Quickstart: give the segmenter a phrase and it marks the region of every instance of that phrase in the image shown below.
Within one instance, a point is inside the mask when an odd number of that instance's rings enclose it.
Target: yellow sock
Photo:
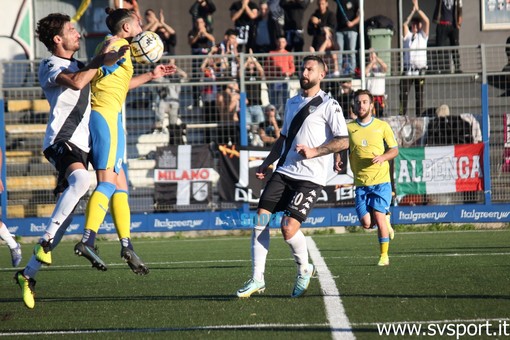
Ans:
[[[105,217],[108,209],[109,199],[105,194],[101,192],[96,190],[91,196],[88,202],[86,210],[86,220],[85,229],[93,230],[96,234],[98,232],[99,228]]]
[[[111,210],[112,216],[117,232],[119,239],[130,238],[130,228],[131,224],[130,215],[130,209],[128,201],[128,193],[125,191],[116,191],[113,196],[111,202]]]
[[[389,245],[389,237],[384,237],[386,238],[379,238],[380,248],[381,256],[386,255],[388,255]]]

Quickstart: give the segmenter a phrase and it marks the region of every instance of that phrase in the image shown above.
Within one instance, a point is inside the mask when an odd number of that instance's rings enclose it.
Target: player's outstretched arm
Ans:
[[[150,81],[158,78],[170,75],[176,72],[176,68],[175,64],[169,64],[163,65],[159,64],[152,71],[133,77],[130,82],[129,89],[133,89]]]
[[[127,45],[120,47],[118,51],[109,50],[109,45],[119,38],[112,38],[104,43],[103,47],[96,57],[86,66],[80,70],[76,72],[63,71],[57,76],[56,81],[58,84],[75,90],[81,90],[90,82],[97,72],[97,69],[103,65],[111,65],[113,64],[123,57],[130,47]]]

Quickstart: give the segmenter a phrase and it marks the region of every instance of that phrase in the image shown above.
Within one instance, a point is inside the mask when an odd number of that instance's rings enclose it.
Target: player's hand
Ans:
[[[108,38],[104,41],[102,46],[101,49],[98,54],[104,54],[110,51],[110,46],[115,42],[119,40],[120,38],[116,36],[108,36]]]
[[[374,152],[373,155],[376,156],[372,159],[372,163],[374,164],[378,164],[380,165],[385,162],[385,157],[384,159],[383,155],[376,155]]]
[[[4,190],[4,186],[2,181],[0,179],[0,192],[1,194]]]
[[[263,180],[265,177],[267,170],[267,166],[263,164],[261,164],[258,168],[256,172],[256,176],[259,180]]]
[[[318,154],[318,153],[316,148],[311,148],[305,145],[301,144],[297,144],[295,149],[297,153],[304,157],[306,159],[308,159],[316,157]]]
[[[152,75],[153,79],[158,78],[165,76],[167,76],[175,73],[176,71],[176,65],[172,64],[168,64],[164,65],[157,65],[152,72]]]
[[[123,58],[126,53],[130,48],[129,45],[124,45],[120,47],[118,51],[112,50],[104,54],[104,58],[103,63],[105,65],[110,66],[116,63],[119,59]]]
[[[335,153],[334,158],[334,163],[333,170],[338,173],[342,171],[342,167],[343,163],[341,159],[340,153]]]

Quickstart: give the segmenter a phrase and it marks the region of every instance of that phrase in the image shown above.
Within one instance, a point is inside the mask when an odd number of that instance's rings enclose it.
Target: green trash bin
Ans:
[[[391,75],[391,55],[390,51],[378,52],[381,50],[387,50],[391,49],[391,40],[393,35],[393,31],[389,29],[370,29],[367,34],[370,40],[370,44],[372,48],[376,51],[378,55],[386,64],[388,68],[387,75]]]

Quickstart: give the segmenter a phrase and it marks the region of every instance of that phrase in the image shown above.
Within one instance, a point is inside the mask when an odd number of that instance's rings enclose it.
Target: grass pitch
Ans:
[[[176,338],[183,339],[212,338],[331,339],[333,333],[326,312],[323,292],[318,279],[313,279],[308,292],[303,298],[290,299],[296,269],[288,248],[280,236],[273,236],[266,271],[266,293],[239,300],[234,293],[251,275],[250,237],[238,237],[185,239],[134,239],[135,250],[150,267],[150,274],[143,277],[134,275],[120,258],[120,244],[115,241],[97,241],[101,256],[109,266],[108,271],[102,272],[92,269],[86,260],[73,254],[74,242],[63,242],[53,253],[53,265],[42,269],[36,278],[36,307],[32,311],[24,307],[19,288],[12,279],[15,270],[11,268],[8,250],[4,244],[0,250],[0,336],[24,336],[98,338]],[[390,248],[390,267],[377,267],[378,243],[376,233],[361,233],[311,236],[332,275],[354,335],[357,339],[380,339],[377,324],[410,322],[423,325],[455,323],[480,324],[489,320],[496,325],[501,320],[510,320],[510,230],[478,231],[398,233]],[[28,261],[33,245],[24,244],[22,266]],[[428,338],[424,334],[412,338]],[[496,338],[478,336],[474,338]]]

